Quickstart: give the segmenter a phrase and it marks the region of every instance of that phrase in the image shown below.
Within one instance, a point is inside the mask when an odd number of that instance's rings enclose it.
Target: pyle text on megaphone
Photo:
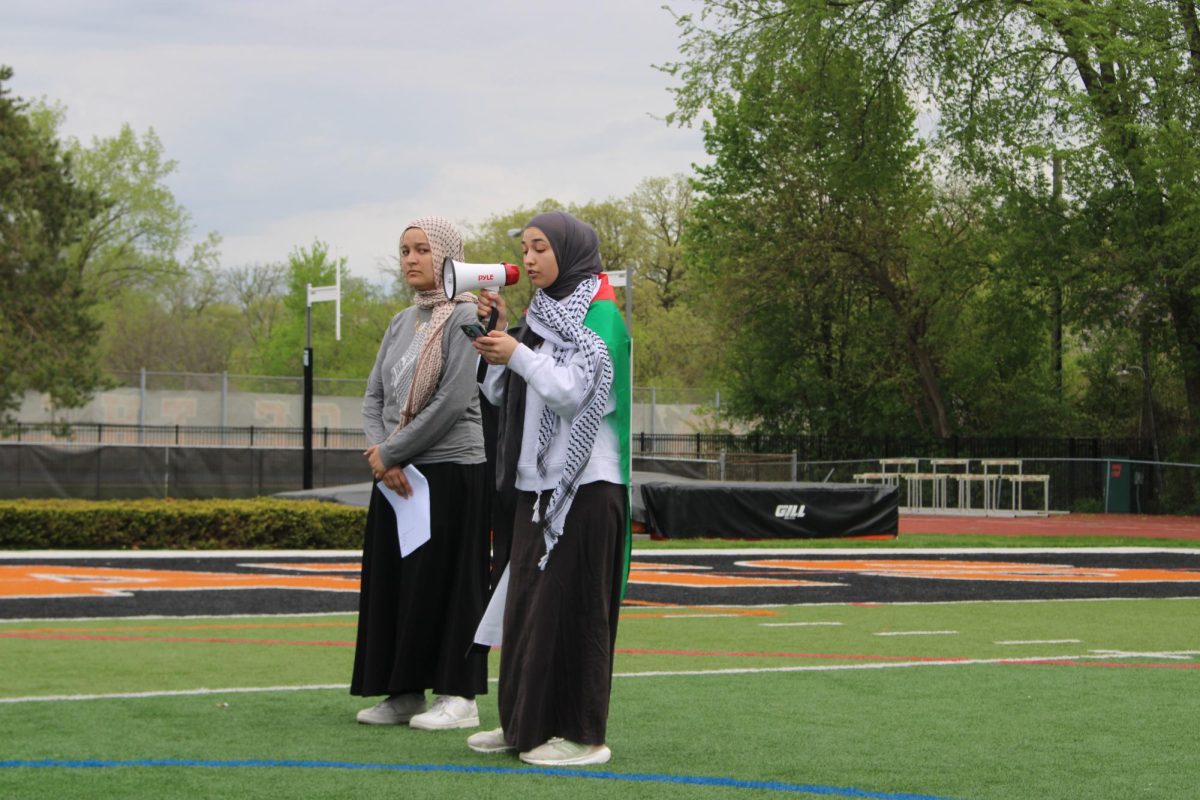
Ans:
[[[457,261],[447,256],[443,266],[443,288],[448,300],[461,293],[484,289],[499,289],[503,287],[516,284],[520,278],[520,268],[516,265],[507,262],[487,263],[482,264]]]

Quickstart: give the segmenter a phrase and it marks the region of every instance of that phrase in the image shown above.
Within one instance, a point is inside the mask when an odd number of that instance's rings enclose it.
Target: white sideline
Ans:
[[[1098,651],[1090,654],[1050,655],[985,659],[952,659],[921,661],[881,662],[834,665],[816,665],[785,667],[747,668],[732,668],[707,670],[658,671],[614,673],[613,678],[690,677],[807,672],[827,672],[926,667],[991,665],[1056,661],[1111,660],[1142,657],[1183,658],[1200,655],[1200,651],[1177,651],[1161,653],[1140,653],[1116,651]],[[0,704],[10,704],[40,702],[69,702],[73,701],[139,699],[184,696],[311,691],[318,690],[348,690],[348,684],[222,688],[80,695],[54,695],[0,698]],[[496,683],[498,678],[489,678],[489,683]]]

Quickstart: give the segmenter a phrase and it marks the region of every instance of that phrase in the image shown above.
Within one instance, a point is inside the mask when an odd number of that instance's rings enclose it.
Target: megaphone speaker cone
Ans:
[[[443,268],[443,287],[448,299],[458,294],[483,289],[496,289],[517,283],[520,278],[520,269],[515,265],[504,262],[484,264],[461,262],[446,258]]]
[[[450,257],[446,257],[443,264],[443,288],[447,299],[451,299],[457,294],[456,289],[456,273],[454,268],[455,264],[454,260]]]

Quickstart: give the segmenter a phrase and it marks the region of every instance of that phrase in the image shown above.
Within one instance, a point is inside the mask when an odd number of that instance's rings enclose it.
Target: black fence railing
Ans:
[[[1022,472],[1049,475],[1050,507],[1057,510],[1105,511],[1112,485],[1109,473],[1111,462],[1126,462],[1130,481],[1128,510],[1152,513],[1194,513],[1200,509],[1200,471],[1194,464],[1162,464],[1152,457],[1153,443],[1135,438],[953,437],[944,440],[894,437],[822,437],[706,434],[633,434],[634,470],[674,472],[679,475],[729,481],[776,481],[851,482],[856,474],[880,471],[880,459],[917,458],[927,467],[930,459],[1020,459]],[[51,452],[79,447],[227,449],[255,452],[262,450],[299,450],[304,442],[301,428],[99,424],[19,424],[0,427],[0,443],[38,445],[44,471],[56,472]],[[367,442],[361,429],[317,428],[313,435],[313,450],[328,451],[332,460],[323,485],[362,479],[358,459]],[[96,484],[97,497],[104,493],[105,469],[86,479]],[[176,452],[172,470],[187,472],[189,462]],[[340,451],[355,451],[342,474]],[[8,496],[20,496],[21,486],[13,486]]]
[[[130,445],[259,448],[302,448],[304,439],[303,429],[298,427],[153,425],[96,423],[16,423],[0,427],[0,441],[50,445]],[[367,438],[361,429],[318,427],[313,430],[313,447],[320,449],[364,449]]]
[[[1193,513],[1200,505],[1200,469],[1191,464],[1162,464],[1153,458],[1153,442],[1136,438],[1066,437],[957,437],[934,439],[891,437],[825,437],[707,434],[666,435],[634,434],[633,454],[642,463],[670,466],[672,460],[691,465],[690,476],[729,481],[778,481],[851,482],[857,474],[881,471],[880,460],[902,458],[919,460],[911,469],[929,472],[935,459],[969,459],[977,472],[985,459],[1019,460],[1022,473],[1048,475],[1048,498],[1038,497],[1038,484],[1008,484],[1027,494],[1025,499],[1039,509],[1047,500],[1051,509],[1093,511],[1118,509],[1146,513]],[[1111,477],[1113,463],[1121,464],[1125,479],[1115,484]],[[1114,485],[1126,496],[1116,503]],[[698,462],[703,468],[699,475],[694,468]]]
[[[897,457],[942,458],[1101,458],[1118,455],[1127,458],[1151,458],[1152,442],[1135,438],[1037,437],[951,437],[943,439],[892,437],[851,437],[709,434],[652,434],[640,433],[633,436],[634,452],[679,458],[711,458],[722,452],[729,454],[765,454],[796,453],[801,460],[875,459]]]
[[[1096,458],[1117,457],[1149,460],[1153,454],[1151,441],[1133,438],[1037,437],[951,437],[944,439],[889,437],[849,437],[710,434],[656,434],[641,432],[632,434],[633,454],[651,457],[709,459],[725,454],[795,454],[800,461],[841,460],[868,460],[893,457],[944,458]],[[145,425],[106,423],[16,423],[0,426],[0,441],[46,444],[132,444],[251,447],[302,447],[302,427],[246,426]],[[336,449],[362,448],[366,443],[362,429],[318,427],[314,430],[313,447]]]

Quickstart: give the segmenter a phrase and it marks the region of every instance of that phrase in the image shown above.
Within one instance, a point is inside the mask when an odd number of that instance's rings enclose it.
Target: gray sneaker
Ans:
[[[541,766],[573,766],[594,765],[607,763],[611,758],[611,750],[605,745],[589,745],[573,742],[559,738],[554,738],[530,751],[519,754],[520,761]]]
[[[359,723],[378,725],[398,725],[407,723],[416,715],[424,711],[426,707],[424,693],[411,693],[409,694],[393,695],[371,707],[358,712],[356,718]]]
[[[507,742],[502,728],[497,728],[493,730],[475,733],[468,737],[467,744],[472,751],[483,753],[495,753],[512,751],[516,748]]]

